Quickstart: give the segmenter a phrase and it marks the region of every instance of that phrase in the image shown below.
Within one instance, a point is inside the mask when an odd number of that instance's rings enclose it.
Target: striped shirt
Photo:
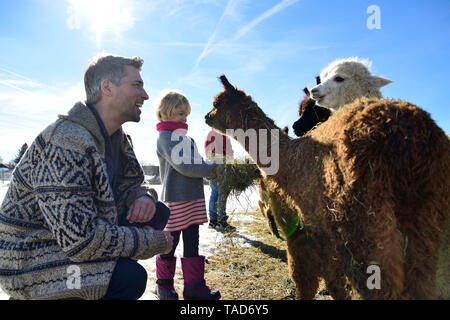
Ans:
[[[194,201],[174,202],[164,202],[169,207],[171,212],[170,217],[164,231],[176,231],[183,230],[194,224],[202,224],[208,221],[207,218],[207,214],[206,210],[205,199],[202,199]]]

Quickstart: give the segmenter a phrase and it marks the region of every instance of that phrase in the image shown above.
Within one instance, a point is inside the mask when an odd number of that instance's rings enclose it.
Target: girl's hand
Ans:
[[[214,178],[217,178],[220,174],[225,168],[225,165],[221,164],[218,164],[216,170],[216,174]]]

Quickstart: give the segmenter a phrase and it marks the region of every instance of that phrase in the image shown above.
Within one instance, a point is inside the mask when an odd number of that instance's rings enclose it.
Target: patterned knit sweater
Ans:
[[[143,185],[144,179],[143,171],[134,154],[129,136],[122,133],[121,151],[124,165],[120,173],[116,196],[109,184],[106,165],[104,160],[105,146],[103,137],[93,113],[83,103],[77,103],[66,116],[59,116],[58,120],[46,128],[33,142],[14,171],[10,185],[0,209],[0,287],[14,299],[57,299],[69,297],[79,297],[85,299],[100,299],[105,295],[110,279],[118,258],[146,259],[164,251],[168,243],[163,233],[148,227],[139,228],[117,226],[118,215],[139,197],[146,194],[157,200],[156,192]],[[79,275],[78,282],[72,278]]]

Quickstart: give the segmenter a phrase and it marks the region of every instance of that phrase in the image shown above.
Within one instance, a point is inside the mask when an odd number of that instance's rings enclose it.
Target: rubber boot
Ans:
[[[225,232],[232,232],[236,230],[236,228],[235,227],[227,223],[228,216],[225,215],[224,217],[220,218],[217,224],[219,228]]]
[[[176,256],[171,260],[164,260],[157,256],[156,259],[156,269],[157,285],[154,291],[155,294],[159,300],[178,300],[178,295],[176,291],[175,291],[173,278],[174,278],[176,266]]]
[[[208,286],[207,286],[204,278],[205,264],[205,258],[206,257],[202,256],[187,258],[182,256],[181,261],[184,280],[184,286],[183,295],[185,300],[219,300],[221,296],[219,291],[212,289]]]

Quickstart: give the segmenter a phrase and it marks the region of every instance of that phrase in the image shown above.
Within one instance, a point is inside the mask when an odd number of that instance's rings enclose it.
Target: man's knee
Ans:
[[[149,225],[154,228],[158,230],[163,230],[167,224],[168,221],[170,216],[170,210],[163,202],[159,201],[156,204],[156,210],[155,215],[150,222]]]
[[[145,291],[147,282],[147,272],[138,262],[130,259],[121,258],[118,261],[112,276],[107,293],[103,299],[106,300],[136,300],[140,298]]]
[[[135,289],[134,291],[136,295],[135,300],[139,299],[144,293],[146,289],[147,281],[147,273],[145,269],[138,263],[136,261],[135,278],[134,276],[135,285]]]
[[[122,273],[122,279],[121,279],[126,286],[126,290],[124,290],[124,299],[131,300],[136,300],[140,298],[144,293],[146,288],[147,280],[147,273],[145,269],[136,261],[129,259],[120,259],[125,266]]]

